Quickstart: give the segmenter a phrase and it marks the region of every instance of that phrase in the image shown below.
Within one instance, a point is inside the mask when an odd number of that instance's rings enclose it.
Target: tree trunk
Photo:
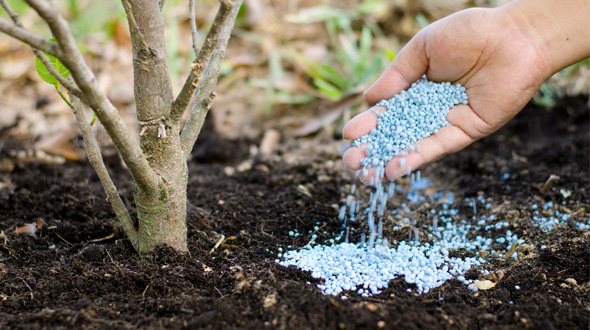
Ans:
[[[135,184],[134,194],[138,215],[138,239],[137,248],[138,252],[147,252],[159,245],[169,246],[178,251],[187,251],[187,230],[186,223],[188,167],[186,158],[180,147],[180,142],[177,124],[167,128],[167,137],[156,139],[142,139],[142,147],[151,166],[161,179],[160,183],[155,191],[145,191]],[[154,127],[153,130],[157,131],[159,127]]]
[[[136,249],[140,252],[149,252],[159,245],[169,246],[179,251],[187,251],[186,205],[187,171],[186,156],[181,152],[178,121],[169,119],[171,105],[173,101],[165,39],[165,23],[157,0],[144,1],[134,0],[127,0],[123,2],[129,19],[133,50],[134,86],[140,132],[140,144],[151,168],[158,175],[158,183],[150,187],[134,186],[134,195],[138,213],[138,236]]]

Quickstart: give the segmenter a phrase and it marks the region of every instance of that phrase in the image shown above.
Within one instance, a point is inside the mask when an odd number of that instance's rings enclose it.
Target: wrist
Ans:
[[[567,0],[563,1],[545,0],[515,0],[499,8],[506,14],[513,23],[518,31],[524,35],[538,52],[539,57],[544,63],[547,78],[556,72],[589,56],[590,56],[590,2],[586,0]]]

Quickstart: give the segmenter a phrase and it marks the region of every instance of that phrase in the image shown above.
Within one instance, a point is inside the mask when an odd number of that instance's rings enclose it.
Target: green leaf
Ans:
[[[318,90],[322,92],[329,100],[334,101],[338,101],[342,98],[342,94],[339,89],[334,86],[328,82],[322,79],[314,79],[314,83]]]
[[[54,76],[50,74],[48,70],[45,66],[37,56],[35,56],[35,61],[37,72],[41,79],[48,83],[57,87],[59,87],[59,82]],[[50,62],[55,68],[64,78],[69,78],[70,74],[69,70],[55,57],[46,53],[45,54],[48,58]],[[55,42],[55,39],[49,40]]]
[[[359,84],[362,84],[369,80],[373,80],[373,77],[381,67],[382,59],[380,58],[376,58],[376,59],[372,61],[372,63],[365,71],[358,81]]]
[[[369,27],[365,25],[362,28],[360,42],[359,40],[360,56],[360,61],[363,62],[368,62],[369,60],[370,51],[372,46],[372,35]]]
[[[364,1],[360,4],[356,10],[361,14],[371,14],[375,13],[384,12],[388,10],[388,6],[387,1],[383,0],[372,0],[368,1]]]
[[[167,37],[166,39],[168,54],[168,59],[170,75],[173,80],[177,80],[180,74],[181,68],[184,64],[179,57],[180,34],[179,29],[179,21],[173,16],[167,17],[166,26],[166,32]]]
[[[350,84],[348,78],[341,73],[335,69],[328,65],[323,64],[319,62],[296,54],[296,60],[301,66],[304,72],[312,78],[315,79],[320,79],[326,81],[328,81],[332,84],[336,85],[339,89],[344,90],[348,88]]]
[[[278,82],[282,80],[284,75],[283,69],[282,66],[280,53],[277,51],[273,51],[269,54],[268,59],[268,64],[270,71],[270,77],[273,82]]]
[[[395,59],[396,55],[393,51],[386,49],[385,48],[385,53],[389,60],[389,61],[393,61]]]
[[[278,91],[276,94],[276,102],[280,104],[286,104],[301,105],[306,104],[310,102],[315,99],[315,96],[308,94],[295,95],[287,92],[282,91]]]
[[[428,19],[422,13],[418,13],[415,17],[416,21],[420,27],[420,28],[424,28],[429,25]]]
[[[366,70],[371,64],[370,53],[372,45],[372,36],[369,26],[363,25],[359,42],[359,46],[360,58],[356,64],[354,68],[354,74],[356,79],[356,83],[362,83],[363,81],[361,77],[365,76],[367,71]]]
[[[322,78],[337,86],[341,90],[346,90],[349,86],[349,79],[341,73],[328,65],[321,64],[318,69],[320,74],[321,74]]]

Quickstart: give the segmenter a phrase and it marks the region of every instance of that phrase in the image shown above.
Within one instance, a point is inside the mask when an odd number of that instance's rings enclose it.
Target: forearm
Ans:
[[[498,9],[504,11],[529,39],[547,61],[548,76],[570,65],[590,56],[590,0],[565,0],[561,1],[549,0],[515,0]]]

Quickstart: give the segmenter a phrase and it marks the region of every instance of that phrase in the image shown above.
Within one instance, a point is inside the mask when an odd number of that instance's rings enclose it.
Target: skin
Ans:
[[[432,24],[422,30],[411,39],[381,76],[363,95],[368,104],[374,104],[383,99],[388,99],[409,88],[412,83],[425,74],[429,80],[440,82],[447,81],[463,85],[469,98],[469,105],[460,105],[450,110],[446,119],[453,125],[442,128],[435,134],[416,143],[420,151],[408,152],[404,168],[400,166],[400,157],[395,157],[387,163],[385,172],[387,179],[394,180],[406,174],[409,166],[413,171],[448,154],[459,151],[477,140],[493,133],[516,115],[526,104],[543,83],[557,71],[590,56],[590,1],[586,0],[515,0],[504,6],[492,9],[474,8],[458,12]],[[350,120],[343,129],[343,138],[353,140],[367,134],[377,126],[377,116],[369,109]],[[343,156],[344,164],[351,170],[361,169],[360,160],[365,157],[364,146],[350,148]],[[367,184],[373,175],[373,170],[367,176],[361,175],[361,180]],[[375,107],[380,113],[386,110],[382,107]]]

